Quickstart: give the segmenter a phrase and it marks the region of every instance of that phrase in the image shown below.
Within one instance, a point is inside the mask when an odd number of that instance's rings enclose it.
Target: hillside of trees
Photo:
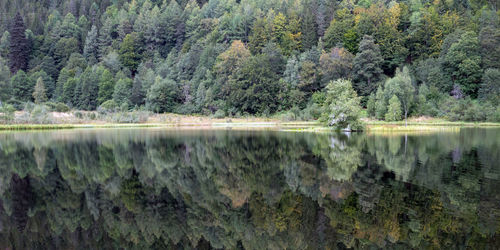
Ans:
[[[7,0],[0,3],[0,98],[2,110],[25,110],[26,103],[63,105],[79,110],[119,109],[227,116],[293,114],[296,119],[317,119],[337,102],[345,105],[342,110],[361,113],[365,111],[367,116],[388,121],[397,121],[409,116],[423,115],[454,120],[481,121],[500,121],[500,26],[497,0],[409,0],[399,1],[353,0],[334,1],[320,0],[162,0],[82,0],[43,0],[34,2],[25,0]]]

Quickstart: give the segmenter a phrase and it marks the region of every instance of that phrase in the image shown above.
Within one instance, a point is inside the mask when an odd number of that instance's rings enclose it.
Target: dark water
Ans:
[[[458,131],[415,135],[322,134],[254,131],[180,131],[153,129],[104,129],[100,130],[73,130],[42,132],[0,132],[0,249],[207,249],[214,248],[237,249],[377,249],[434,249],[445,248],[500,249],[500,129],[462,129]]]

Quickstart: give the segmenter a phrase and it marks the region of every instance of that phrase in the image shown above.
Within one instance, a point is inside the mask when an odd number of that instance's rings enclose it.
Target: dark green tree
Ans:
[[[136,33],[132,33],[126,35],[123,41],[120,46],[119,54],[120,56],[120,60],[123,66],[127,67],[134,74],[140,62],[141,55],[140,54],[140,49],[139,38]]]
[[[24,23],[23,19],[19,11],[14,18],[10,30],[10,46],[9,50],[10,66],[11,73],[15,73],[19,70],[26,71],[28,66],[28,60],[29,54],[25,32],[26,29]]]
[[[382,59],[378,45],[375,44],[373,39],[371,36],[365,35],[362,40],[359,47],[359,51],[356,55],[354,59],[353,68],[353,79],[355,83],[354,86],[355,90],[361,95],[366,96],[372,93],[377,87],[378,82],[383,78],[383,72],[381,68],[383,59]]]
[[[34,87],[34,86],[33,82],[23,70],[19,70],[11,79],[10,83],[12,90],[12,97],[17,100],[27,102],[32,100],[32,95]]]

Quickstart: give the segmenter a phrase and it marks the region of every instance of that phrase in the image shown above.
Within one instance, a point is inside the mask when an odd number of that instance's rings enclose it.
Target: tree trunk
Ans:
[[[407,127],[407,110],[405,110],[405,127]]]

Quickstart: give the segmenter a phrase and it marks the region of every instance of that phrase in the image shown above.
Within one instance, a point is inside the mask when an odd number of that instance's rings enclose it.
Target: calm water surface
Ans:
[[[500,129],[462,129],[451,132],[416,134],[323,134],[259,131],[193,131],[150,129],[103,129],[99,130],[71,130],[36,132],[0,132],[0,249],[10,249],[302,249],[440,249],[500,249]]]

